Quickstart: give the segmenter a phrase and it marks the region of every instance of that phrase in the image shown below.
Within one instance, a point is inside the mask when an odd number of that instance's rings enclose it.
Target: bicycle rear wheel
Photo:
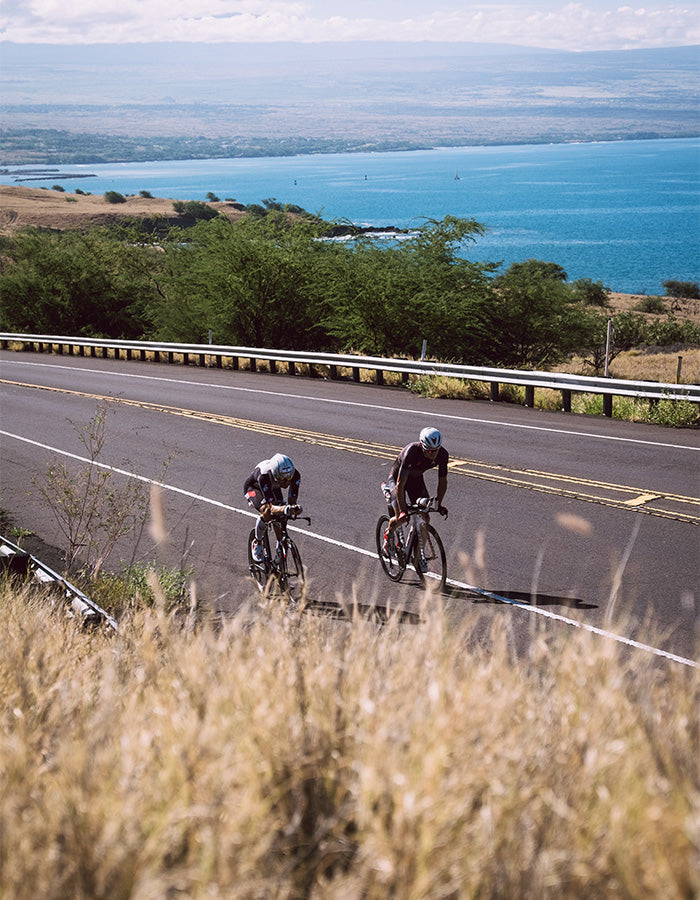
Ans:
[[[443,544],[439,535],[432,525],[427,525],[427,537],[424,547],[424,558],[421,562],[421,549],[417,538],[414,543],[413,563],[421,582],[432,590],[443,591],[446,583],[446,556]]]
[[[387,553],[384,549],[384,542],[389,523],[389,517],[386,515],[379,517],[376,528],[376,545],[377,551],[383,570],[392,581],[399,582],[403,575],[405,570],[405,560],[402,552],[398,547],[394,555]],[[390,535],[389,540],[394,542],[394,536]]]
[[[248,539],[248,561],[249,571],[260,591],[264,591],[267,585],[268,579],[268,575],[267,562],[258,562],[253,558],[252,545],[255,538],[255,529],[250,531]],[[266,533],[263,541],[263,545],[266,559],[269,559],[269,543]]]

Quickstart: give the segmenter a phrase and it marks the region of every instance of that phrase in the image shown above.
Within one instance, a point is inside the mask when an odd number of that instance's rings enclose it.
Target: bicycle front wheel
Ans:
[[[443,544],[439,535],[432,525],[427,525],[427,534],[422,555],[418,539],[414,544],[413,563],[420,580],[426,587],[439,592],[443,591],[446,583],[446,556]]]
[[[279,578],[280,588],[289,595],[290,599],[294,600],[299,599],[303,590],[305,579],[305,575],[299,550],[294,542],[291,538],[287,538],[285,552],[281,562]]]
[[[384,544],[389,524],[389,517],[385,515],[378,520],[376,528],[376,545],[377,551],[383,570],[392,581],[399,582],[403,575],[405,570],[405,563],[403,552],[397,547],[393,554],[387,552],[384,548]],[[389,541],[395,545],[395,535],[389,534]]]

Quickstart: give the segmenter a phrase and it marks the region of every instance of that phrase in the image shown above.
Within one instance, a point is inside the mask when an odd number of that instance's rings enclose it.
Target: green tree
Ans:
[[[465,244],[475,241],[485,228],[475,221],[448,216],[442,220],[426,220],[411,239],[385,243],[368,236],[360,237],[349,243],[329,244],[333,250],[323,259],[327,266],[318,288],[324,293],[319,305],[324,309],[324,324],[343,349],[385,355],[418,356],[423,340],[427,340],[430,356],[459,361],[480,361],[486,339],[480,319],[480,309],[490,292],[489,274],[495,266],[468,261],[463,254]]]
[[[539,280],[543,281],[550,280],[561,282],[566,282],[567,278],[567,273],[561,266],[555,263],[533,259],[529,259],[524,261],[512,263],[504,275],[498,276],[496,283],[503,279],[507,278],[511,280],[517,279],[521,279],[530,281]]]
[[[116,338],[139,338],[147,328],[144,310],[154,291],[153,273],[158,261],[150,250],[118,239],[106,229],[94,229],[88,232],[50,233],[27,227],[0,242],[0,289],[3,299],[0,315],[3,331],[77,335],[104,335]]]
[[[211,328],[218,343],[298,349],[312,349],[322,343],[322,334],[312,302],[310,287],[314,269],[314,257],[323,251],[323,245],[316,241],[318,226],[303,222],[292,222],[285,214],[274,211],[261,219],[246,216],[233,223],[222,217],[198,225],[186,233],[174,232],[167,253],[167,272],[163,285],[164,299],[153,306],[153,313],[160,338],[176,340],[201,340]]]
[[[594,281],[588,278],[582,278],[572,283],[571,286],[572,299],[590,306],[606,307],[610,305],[610,288],[603,285],[601,281]]]
[[[507,271],[495,280],[495,294],[489,313],[492,338],[492,360],[494,364],[517,368],[548,368],[565,358],[568,353],[584,345],[590,338],[590,331],[593,320],[585,311],[571,302],[571,294],[565,282],[565,271],[555,264],[530,260],[511,265]]]
[[[663,286],[670,297],[681,299],[700,299],[700,287],[698,282],[694,282],[673,280],[668,280],[663,282]]]

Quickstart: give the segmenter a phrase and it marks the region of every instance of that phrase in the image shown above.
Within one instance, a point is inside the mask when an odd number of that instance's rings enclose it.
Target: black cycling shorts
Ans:
[[[415,503],[418,499],[430,496],[422,474],[407,478],[405,489],[405,495],[408,499],[410,503]],[[396,510],[396,482],[391,478],[382,484],[382,491],[388,504]]]

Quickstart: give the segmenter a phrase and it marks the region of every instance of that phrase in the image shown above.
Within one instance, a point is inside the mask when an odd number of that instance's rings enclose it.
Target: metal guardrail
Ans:
[[[83,625],[103,623],[118,631],[118,625],[115,619],[79,589],[28,552],[4,537],[0,536],[0,571],[15,575],[26,581],[31,580],[42,586],[54,586],[58,588],[65,602],[70,608],[71,614],[79,619]]]
[[[534,392],[537,387],[561,391],[563,411],[570,412],[572,393],[603,394],[603,415],[612,416],[612,402],[614,395],[647,399],[653,402],[663,399],[676,401],[683,400],[700,403],[700,385],[626,380],[558,373],[469,366],[428,361],[328,353],[269,349],[240,346],[134,341],[49,335],[0,333],[0,347],[7,350],[18,344],[22,350],[65,353],[107,358],[111,350],[114,358],[147,360],[149,356],[157,362],[190,364],[222,368],[225,359],[230,359],[232,369],[237,370],[241,359],[249,359],[250,371],[256,371],[256,361],[268,361],[271,373],[277,373],[277,365],[286,365],[288,374],[297,374],[297,365],[307,365],[310,375],[319,375],[318,367],[328,368],[331,380],[340,379],[339,369],[350,369],[354,381],[359,382],[361,370],[375,371],[377,384],[384,385],[384,372],[400,373],[405,383],[410,375],[429,376],[436,375],[490,384],[490,400],[498,401],[500,384],[525,386],[525,406],[534,406]]]

